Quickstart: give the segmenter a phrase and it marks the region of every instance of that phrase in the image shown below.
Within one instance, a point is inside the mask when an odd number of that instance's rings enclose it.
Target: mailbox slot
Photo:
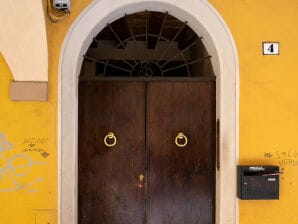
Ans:
[[[248,200],[268,200],[279,199],[279,174],[280,174],[278,166],[237,166],[237,197],[241,199]]]

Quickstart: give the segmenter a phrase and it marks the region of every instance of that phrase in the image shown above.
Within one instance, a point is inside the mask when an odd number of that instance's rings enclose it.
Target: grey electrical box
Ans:
[[[57,8],[55,9],[64,10],[70,10],[71,2],[70,0],[53,0],[53,7]]]
[[[278,166],[261,166],[257,165],[255,166],[237,166],[237,196],[239,199],[250,200],[264,200],[279,199],[279,174],[280,174]]]

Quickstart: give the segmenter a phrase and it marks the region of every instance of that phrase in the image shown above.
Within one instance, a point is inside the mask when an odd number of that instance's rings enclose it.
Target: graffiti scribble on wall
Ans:
[[[48,142],[48,138],[43,137],[41,138],[33,138],[29,137],[31,138],[25,138],[23,142],[24,146],[23,152],[35,152],[40,153],[40,154],[42,157],[46,158],[51,155],[50,154],[50,153],[45,150],[44,147],[47,142]]]
[[[268,159],[273,159],[277,161],[278,161],[279,166],[284,167],[286,166],[291,167],[297,167],[298,165],[298,151],[296,150],[276,150],[272,152],[264,152],[264,157]]]
[[[8,143],[5,139],[5,135],[1,133],[0,134],[0,154],[2,151],[6,151],[9,150],[13,148],[13,144],[9,142]]]
[[[39,161],[33,161],[29,155],[25,154],[15,154],[11,156],[6,156],[4,153],[13,150],[13,144],[6,140],[5,134],[0,133],[0,192],[9,192],[21,190],[26,190],[29,192],[35,192],[34,186],[35,184],[43,181],[43,178],[41,177],[28,181],[25,177],[28,176],[35,166],[43,165],[46,163]]]

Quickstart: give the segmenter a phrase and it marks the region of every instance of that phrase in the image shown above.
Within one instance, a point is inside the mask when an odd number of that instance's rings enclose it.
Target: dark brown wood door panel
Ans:
[[[196,224],[200,223],[205,224],[214,223],[215,166],[215,95],[213,82],[150,82],[147,86],[147,115],[146,117],[147,129],[146,133],[148,157],[148,191],[147,212],[148,224]],[[178,147],[175,143],[175,138],[179,132],[183,132],[188,137],[188,144],[182,148]]]
[[[79,224],[210,224],[214,223],[215,181],[215,82],[185,82],[155,81],[150,82],[124,81],[82,81],[79,85],[79,217]],[[116,134],[117,144],[113,147],[106,147],[103,142],[105,135],[112,131]],[[188,143],[184,148],[180,148],[175,145],[175,138],[178,132],[183,132],[188,138]]]
[[[145,170],[144,152],[145,148],[145,122],[144,118],[145,108],[145,84],[141,82],[117,82],[113,81],[95,82],[85,81],[80,83],[79,88],[79,181],[79,224],[141,224],[144,220],[144,189],[143,182],[140,182],[139,177]],[[104,138],[111,130],[117,138],[117,144],[113,147],[106,147],[104,143]]]

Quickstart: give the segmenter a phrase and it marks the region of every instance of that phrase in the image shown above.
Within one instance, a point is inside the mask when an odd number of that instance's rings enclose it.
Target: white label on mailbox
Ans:
[[[262,171],[266,170],[262,167],[258,167],[256,166],[254,167],[249,167],[249,171],[254,171],[255,172]]]
[[[279,55],[279,50],[280,50],[279,46],[279,42],[263,42],[263,54],[266,55]]]
[[[275,181],[276,181],[276,178],[268,178],[268,181],[272,181],[270,182]]]

